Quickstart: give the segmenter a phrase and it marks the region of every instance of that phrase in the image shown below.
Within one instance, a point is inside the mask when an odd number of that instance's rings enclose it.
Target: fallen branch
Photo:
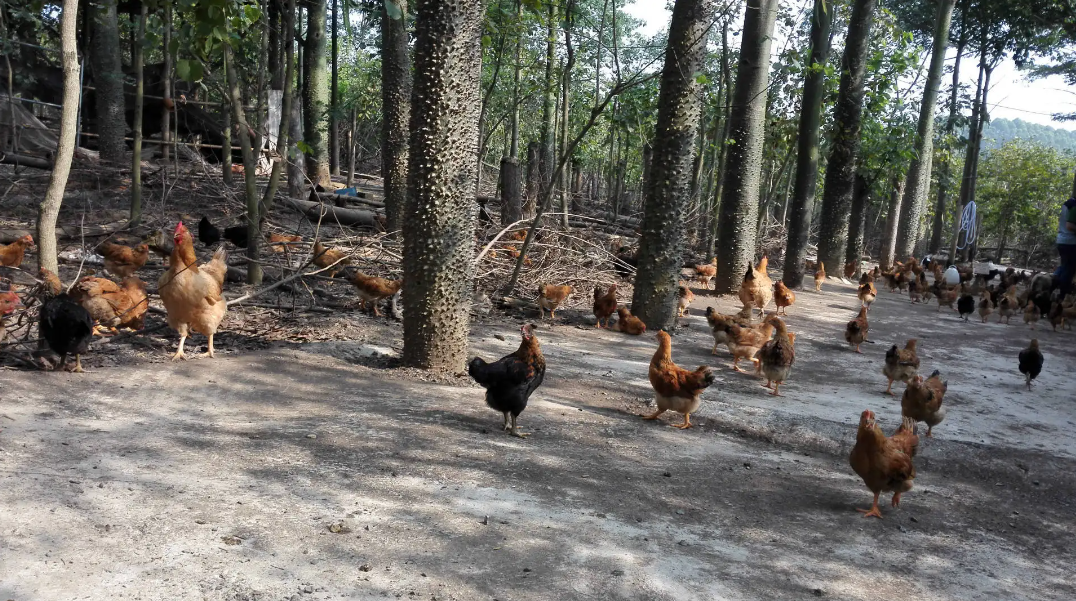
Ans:
[[[281,203],[304,214],[310,219],[319,221],[326,216],[330,216],[341,225],[364,227],[376,230],[383,229],[376,213],[371,211],[335,207],[331,205],[286,197],[281,199]]]

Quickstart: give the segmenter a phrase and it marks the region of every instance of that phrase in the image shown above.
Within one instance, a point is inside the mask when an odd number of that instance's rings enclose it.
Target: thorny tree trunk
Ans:
[[[37,237],[38,249],[38,267],[58,273],[56,226],[59,210],[62,203],[75,147],[78,108],[80,93],[80,72],[77,53],[77,42],[76,38],[78,7],[78,0],[64,0],[60,24],[63,73],[63,97],[58,145],[45,196],[38,208]]]
[[[855,177],[855,184],[850,219],[850,230],[844,259],[845,263],[854,262],[858,265],[861,255],[862,257],[865,237],[866,211],[870,196],[870,186],[862,174],[857,173]],[[837,269],[840,265],[835,265],[832,273],[838,273]]]
[[[144,35],[147,19],[148,7],[146,3],[141,3],[139,17],[133,37],[134,54],[132,58],[136,79],[132,163],[131,201],[129,221],[131,225],[139,225],[142,215],[142,194],[141,171],[144,102],[144,80],[143,57]]]
[[[164,7],[163,22],[163,35],[162,44],[163,64],[162,81],[164,98],[171,99],[172,95],[172,53],[170,49],[172,22],[172,7],[167,2]],[[160,149],[162,159],[166,164],[170,157],[169,143],[171,136],[171,112],[163,102],[162,104],[161,127],[161,137],[162,143]],[[166,169],[163,175],[167,175]]]
[[[833,4],[824,0],[815,0],[811,23],[811,38],[810,65],[806,71],[800,115],[796,167],[791,204],[791,221],[788,225],[787,243],[783,274],[783,283],[790,288],[800,288],[803,284],[806,254],[811,218],[810,212],[817,186],[821,105],[825,90],[824,81],[824,69],[827,62],[830,48],[830,35],[833,19]]]
[[[249,260],[247,266],[247,283],[256,286],[262,285],[262,270],[259,262],[260,244],[260,199],[257,194],[256,181],[256,162],[249,128],[245,115],[242,97],[234,65],[234,59],[231,47],[224,45],[224,63],[230,98],[232,113],[237,126],[244,169],[245,197],[248,243],[246,253]]]
[[[870,31],[876,6],[876,0],[855,0],[849,21],[847,40],[841,64],[841,78],[835,113],[835,127],[831,151],[827,164],[821,211],[818,251],[818,259],[835,271],[841,266],[846,249],[850,214],[857,160],[860,147],[860,135],[866,64],[869,48]]]
[[[925,86],[924,95],[920,110],[914,155],[908,172],[905,197],[902,201],[900,221],[898,232],[897,252],[902,259],[913,254],[918,240],[921,215],[930,186],[932,165],[934,120],[934,113],[947,51],[951,17],[956,0],[937,0],[937,12],[933,42],[932,57]]]
[[[331,17],[331,73],[329,122],[330,170],[333,175],[340,175],[340,155],[338,109],[338,86],[339,82],[338,75],[338,28],[339,0],[332,0]]]
[[[684,214],[690,201],[693,175],[692,170],[696,125],[700,118],[701,102],[695,75],[700,69],[705,54],[707,31],[713,8],[712,0],[677,0],[674,6],[660,88],[650,184],[646,192],[642,231],[631,311],[652,329],[669,329],[674,325],[678,278],[684,250],[685,235]]]
[[[404,321],[404,364],[423,368],[457,371],[462,369],[466,360],[470,305],[472,296],[475,216],[473,195],[476,176],[477,126],[481,68],[480,55],[473,50],[479,46],[483,27],[484,3],[480,0],[421,0],[417,5],[413,106],[425,108],[411,113],[409,173],[403,256],[404,273],[403,304],[408,318]]]
[[[500,169],[501,211],[500,217],[502,226],[506,226],[522,219],[522,186],[520,165],[517,158],[510,156],[502,157]]]
[[[961,34],[956,48],[949,102],[949,113],[945,128],[946,149],[949,151],[941,164],[938,180],[938,186],[931,239],[928,249],[931,254],[937,254],[941,249],[945,214],[947,210],[949,188],[952,184],[951,179],[952,145],[949,141],[954,131],[959,113],[960,65],[967,38],[965,22],[966,18],[961,18]],[[962,6],[967,6],[966,1]]]
[[[271,209],[275,198],[282,172],[287,161],[289,146],[293,143],[289,138],[292,116],[294,67],[293,44],[295,5],[297,0],[287,0],[286,13],[283,20],[283,54],[284,65],[281,116],[278,132],[277,150],[283,157],[274,161],[268,184],[262,197],[260,211],[260,218],[263,223]]]
[[[327,131],[327,115],[329,87],[326,56],[327,52],[325,34],[327,10],[326,0],[311,0],[307,10],[307,29],[304,54],[303,116],[305,141],[311,152],[306,157],[306,172],[313,182],[327,188],[330,182]]]
[[[121,164],[126,162],[126,147],[124,139],[126,131],[125,104],[117,8],[117,0],[103,0],[93,9],[94,15],[94,27],[92,61],[95,90],[99,149],[101,160],[111,163]]]
[[[747,0],[734,98],[734,109],[729,120],[729,136],[734,142],[728,152],[723,191],[727,196],[721,201],[717,255],[719,268],[715,283],[717,294],[726,294],[737,290],[747,265],[753,262],[756,243],[756,225],[758,210],[764,135],[770,50],[777,11],[778,0]]]
[[[554,158],[553,152],[554,120],[556,92],[554,63],[555,59],[555,48],[557,36],[556,20],[557,6],[555,2],[548,2],[545,75],[543,92],[542,119],[540,134],[540,148],[538,168],[540,176],[541,188],[540,194],[544,195],[545,188],[552,186],[551,171]]]
[[[388,232],[401,231],[403,223],[403,210],[407,196],[409,152],[408,141],[412,86],[411,62],[409,53],[407,28],[408,0],[389,0],[383,3],[382,14],[382,111],[383,115],[382,134],[382,172]],[[387,12],[391,2],[399,11]]]
[[[905,185],[905,175],[893,178],[888,207],[885,234],[883,240],[879,261],[881,269],[888,270],[894,264],[898,222]]]

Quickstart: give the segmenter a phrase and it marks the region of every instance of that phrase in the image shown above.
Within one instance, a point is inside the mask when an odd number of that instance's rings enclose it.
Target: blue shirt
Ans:
[[[1066,223],[1076,223],[1076,199],[1070,198],[1061,208],[1059,223],[1059,229],[1056,243],[1060,245],[1076,245],[1076,232],[1070,231],[1066,227]]]

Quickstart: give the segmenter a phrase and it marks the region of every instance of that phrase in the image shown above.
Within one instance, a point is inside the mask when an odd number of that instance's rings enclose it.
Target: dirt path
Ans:
[[[689,432],[638,419],[651,393],[645,372],[655,341],[592,329],[584,316],[566,314],[560,325],[539,330],[550,372],[520,422],[532,435],[526,442],[509,437],[469,380],[422,381],[409,371],[381,369],[369,346],[346,342],[290,346],[181,364],[97,369],[88,374],[0,372],[0,599],[140,598],[145,599],[565,599],[1074,599],[1076,420],[1076,334],[1039,332],[1048,363],[1033,393],[1024,391],[1014,358],[1030,337],[1024,326],[969,323],[884,292],[871,314],[871,344],[856,356],[843,345],[842,331],[857,304],[849,286],[827,285],[825,294],[803,293],[788,322],[797,337],[797,363],[784,398],[774,399],[750,377],[731,372],[725,350],[714,358],[699,301],[674,341],[673,358],[685,366],[716,365],[719,377]],[[948,418],[920,448],[915,486],[898,509],[883,507],[886,520],[863,520],[853,509],[869,505],[870,494],[846,464],[860,410],[872,408],[889,432],[899,418],[899,401],[885,397],[881,365],[887,347],[918,336],[924,374],[939,368],[949,381]],[[473,346],[486,357],[508,353],[518,345],[518,321],[498,319],[475,324]],[[399,343],[399,325],[385,322],[369,332],[388,354]]]

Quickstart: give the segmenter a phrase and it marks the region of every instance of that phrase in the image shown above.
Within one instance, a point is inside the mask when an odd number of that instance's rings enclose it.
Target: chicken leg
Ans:
[[[513,415],[511,417],[511,435],[521,438],[526,438],[530,434],[522,432],[518,429],[517,422],[517,416]]]
[[[892,502],[891,502],[893,507],[899,507],[900,503],[900,500],[901,492],[895,492],[892,498]]]
[[[779,393],[779,387],[781,383],[779,382],[774,382],[773,390],[771,393],[772,396],[784,396]]]
[[[893,383],[893,379],[889,379],[888,382],[887,390],[885,392],[891,396],[895,395],[894,394],[891,390],[892,385]]]
[[[650,415],[640,416],[645,420],[657,420],[666,410],[659,408],[657,411]]]
[[[214,339],[214,334],[210,334],[208,337],[208,350],[206,354],[209,358],[215,358],[213,341]]]
[[[684,413],[684,419],[683,423],[679,424],[672,424],[672,427],[683,429],[687,429],[693,427],[693,424],[690,423],[690,413]]]
[[[856,510],[864,514],[863,517],[876,517],[880,519],[883,519],[880,509],[878,505],[879,492],[874,492],[874,498],[873,503],[871,509],[868,510],[856,508],[858,509]]]
[[[504,421],[503,430],[506,431],[511,431],[510,420],[510,412],[503,412]]]
[[[187,336],[184,332],[180,336],[180,340],[177,352],[173,356],[171,359],[173,362],[180,359],[187,360],[184,350],[185,341]]]

